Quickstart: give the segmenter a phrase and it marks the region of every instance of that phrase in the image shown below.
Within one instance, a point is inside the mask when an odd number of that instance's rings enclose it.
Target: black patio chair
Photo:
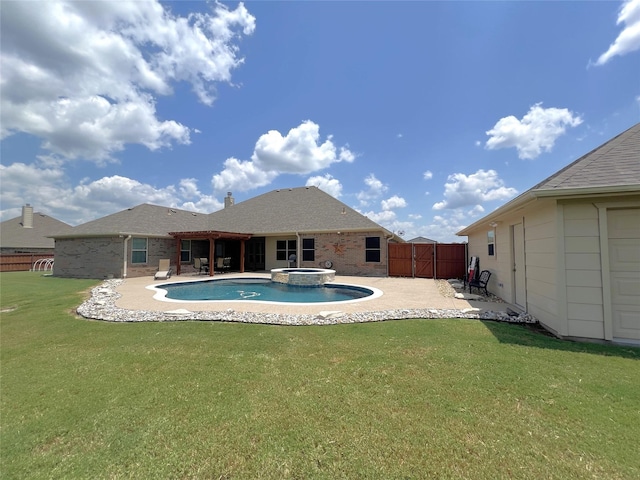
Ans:
[[[488,296],[487,285],[491,276],[491,272],[487,270],[483,270],[478,277],[473,279],[469,281],[469,292],[472,293],[472,288],[476,288],[480,293],[480,290],[484,290],[484,294]]]

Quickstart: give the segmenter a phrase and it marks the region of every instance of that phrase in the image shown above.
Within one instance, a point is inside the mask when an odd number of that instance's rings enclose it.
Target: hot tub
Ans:
[[[279,269],[271,269],[271,280],[274,282],[292,285],[303,286],[321,286],[329,282],[333,282],[335,279],[335,270],[330,269],[310,268],[283,268]]]

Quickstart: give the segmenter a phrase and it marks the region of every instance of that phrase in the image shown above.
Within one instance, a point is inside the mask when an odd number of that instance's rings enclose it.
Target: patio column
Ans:
[[[210,236],[209,240],[210,244],[209,255],[209,276],[213,276],[214,274],[214,263],[215,242],[215,238]]]
[[[181,239],[180,237],[176,237],[176,243],[177,241],[176,250],[176,275],[179,276],[181,272]]]

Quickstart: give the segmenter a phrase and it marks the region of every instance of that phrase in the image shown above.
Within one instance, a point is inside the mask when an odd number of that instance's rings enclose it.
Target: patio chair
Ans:
[[[484,290],[484,294],[488,296],[487,285],[491,276],[491,272],[487,270],[483,270],[480,274],[478,278],[472,279],[469,283],[469,291],[471,294],[472,288],[476,288],[480,293],[480,290]]]
[[[223,262],[223,270],[230,270],[231,266],[231,257],[224,257]]]
[[[154,279],[167,279],[172,275],[172,270],[170,264],[170,259],[160,259],[159,264],[158,271],[154,274]]]
[[[199,275],[202,271],[208,272],[209,270],[208,263],[208,259],[206,258],[200,258],[196,257],[195,259],[194,257],[194,267],[198,272]]]

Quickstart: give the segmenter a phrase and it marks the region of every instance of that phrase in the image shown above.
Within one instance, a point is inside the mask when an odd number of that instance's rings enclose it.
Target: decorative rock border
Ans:
[[[337,311],[327,311],[316,314],[290,314],[242,312],[229,309],[222,311],[191,311],[184,309],[169,311],[153,311],[124,309],[116,306],[115,302],[120,296],[115,289],[124,282],[120,279],[107,280],[91,290],[91,297],[77,308],[77,313],[85,318],[113,322],[157,322],[180,321],[211,321],[285,325],[326,325],[373,322],[392,320],[423,318],[431,319],[448,318],[456,318],[494,320],[512,323],[538,323],[533,316],[526,314],[512,316],[504,312],[483,312],[473,308],[461,310],[453,309],[400,309],[368,312],[348,313]]]

